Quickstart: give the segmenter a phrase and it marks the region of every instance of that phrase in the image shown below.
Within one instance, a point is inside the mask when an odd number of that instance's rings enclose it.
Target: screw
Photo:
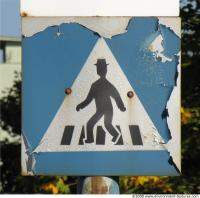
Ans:
[[[27,17],[29,15],[24,11],[20,14],[21,16],[22,17]]]
[[[131,91],[128,91],[127,95],[130,99],[131,98],[134,96],[134,93]]]
[[[70,88],[66,88],[65,91],[66,94],[69,95],[72,93],[72,89]]]

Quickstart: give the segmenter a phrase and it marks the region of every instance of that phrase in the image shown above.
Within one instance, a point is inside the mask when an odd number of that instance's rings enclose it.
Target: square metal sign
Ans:
[[[23,32],[22,46],[23,50],[23,118],[22,151],[22,169],[24,174],[49,175],[179,175],[181,170],[180,155],[180,18],[176,17],[30,17],[25,15],[22,20]]]

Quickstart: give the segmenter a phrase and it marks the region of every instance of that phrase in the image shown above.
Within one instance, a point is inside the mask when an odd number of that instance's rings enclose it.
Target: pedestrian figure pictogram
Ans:
[[[52,14],[52,18],[33,19],[29,17],[24,21],[23,44],[23,62],[25,66],[23,70],[24,81],[23,86],[23,125],[22,148],[22,172],[30,174],[56,175],[179,175],[181,167],[180,160],[180,72],[180,19],[160,17],[75,17],[56,18]],[[28,27],[35,26],[38,21],[41,25],[33,31]],[[54,38],[57,31],[57,39]]]
[[[63,152],[108,151],[155,150],[163,149],[162,145],[155,143],[155,137],[157,142],[161,139],[157,130],[147,113],[136,92],[130,83],[113,54],[106,43],[104,39],[100,38],[97,42],[77,76],[72,85],[66,85],[66,87],[70,87],[71,93],[65,95],[61,104],[41,141],[41,144],[37,147],[36,151],[50,151]],[[127,92],[133,92],[134,96],[131,98],[127,96]]]
[[[117,143],[121,135],[120,131],[116,130],[112,123],[113,117],[113,108],[111,100],[111,97],[115,100],[118,107],[122,112],[126,111],[126,109],[122,100],[119,93],[113,84],[109,82],[106,78],[107,70],[107,66],[110,65],[106,63],[106,59],[98,59],[96,64],[97,68],[97,73],[100,77],[99,79],[92,84],[88,94],[85,100],[76,107],[77,112],[78,111],[84,108],[89,105],[92,101],[93,99],[95,100],[96,108],[96,113],[91,117],[87,123],[86,131],[87,137],[87,139],[85,139],[85,143],[93,143],[94,141],[94,127],[96,123],[100,120],[103,115],[104,117],[104,123],[105,127],[107,130],[112,136],[112,141],[113,143]]]

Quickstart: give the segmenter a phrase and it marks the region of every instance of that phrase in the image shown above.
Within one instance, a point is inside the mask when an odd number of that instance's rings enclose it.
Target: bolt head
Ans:
[[[72,89],[70,88],[66,88],[65,91],[66,94],[69,95],[72,93]]]
[[[127,95],[130,99],[131,98],[134,96],[134,93],[131,91],[128,91]]]

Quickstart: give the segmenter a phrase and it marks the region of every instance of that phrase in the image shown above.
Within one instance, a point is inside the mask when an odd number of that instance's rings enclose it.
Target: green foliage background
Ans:
[[[182,116],[182,175],[178,177],[120,177],[120,189],[122,194],[127,193],[200,193],[200,173],[199,169],[200,155],[200,86],[200,71],[199,67],[200,61],[199,54],[200,56],[200,2],[197,0],[187,0],[187,2],[182,2],[181,12],[182,24],[182,110],[181,108]],[[77,177],[39,176],[21,176],[20,151],[21,146],[19,140],[11,143],[6,139],[1,142],[1,174],[0,189],[2,193],[52,193],[56,194],[61,193],[71,194],[76,193],[76,189]],[[20,76],[16,74],[14,86],[5,92],[5,96],[0,100],[1,104],[1,119],[0,123],[2,128],[7,131],[13,138],[21,133],[21,83]]]

